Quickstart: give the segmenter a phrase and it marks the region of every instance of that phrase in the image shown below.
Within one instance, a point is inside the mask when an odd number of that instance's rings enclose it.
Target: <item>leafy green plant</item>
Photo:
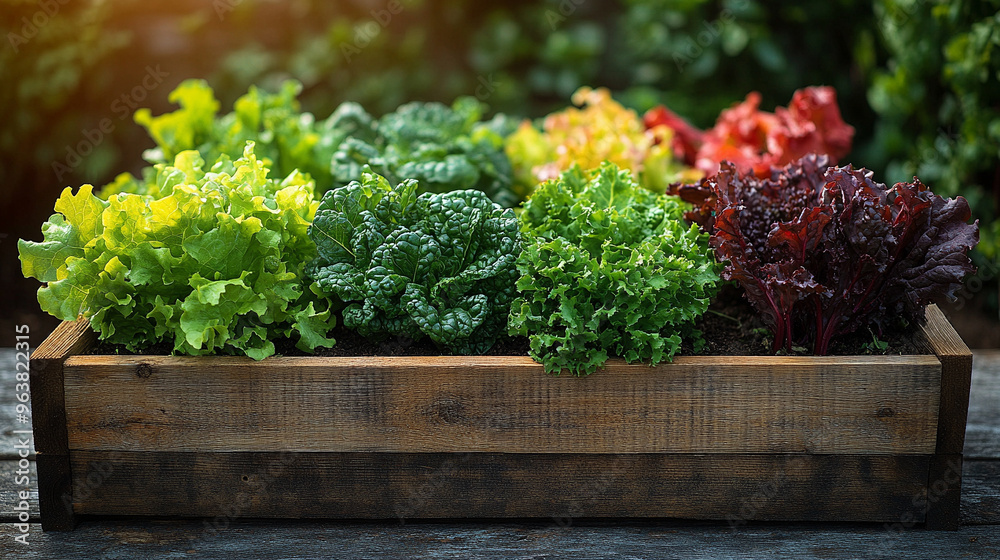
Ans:
[[[44,242],[18,241],[23,274],[46,283],[37,293],[43,310],[65,321],[86,316],[101,339],[136,351],[161,341],[171,343],[176,353],[199,355],[221,352],[247,355],[258,360],[275,353],[274,338],[298,337],[298,348],[308,351],[335,343],[326,336],[335,323],[329,300],[318,295],[304,278],[303,267],[316,253],[306,231],[317,205],[313,198],[313,183],[297,172],[281,180],[269,179],[265,164],[255,156],[253,143],[247,143],[242,158],[234,162],[223,154],[208,172],[198,151],[178,152],[173,165],[157,164],[149,195],[120,193],[103,200],[93,195],[91,185],[83,185],[75,195],[68,187],[54,205],[56,212],[43,226]]]
[[[872,335],[872,341],[864,343],[862,347],[863,352],[869,354],[886,354],[888,350],[889,344],[887,341],[881,340],[870,328],[869,331]]]
[[[520,215],[526,247],[516,265],[521,276],[516,284],[521,296],[512,304],[509,332],[530,337],[530,354],[553,374],[565,369],[577,375],[589,375],[603,365],[610,355],[622,356],[627,362],[669,360],[679,350],[683,337],[691,340],[696,349],[703,343],[692,322],[706,311],[719,279],[706,235],[683,221],[683,205],[675,197],[657,195],[641,187],[628,171],[606,162],[593,176],[576,165],[553,180],[540,184]]]
[[[886,67],[873,73],[867,94],[871,105],[879,117],[875,140],[888,164],[886,173],[891,181],[907,181],[917,174],[945,196],[962,195],[968,199],[975,215],[983,221],[983,238],[976,252],[993,261],[1000,257],[1000,221],[995,219],[1000,203],[997,193],[1000,185],[1000,109],[996,102],[1000,92],[1000,1],[955,1],[879,0],[873,3],[880,34],[890,54]]]
[[[505,135],[513,129],[513,123],[501,116],[487,122],[481,122],[482,105],[472,97],[458,98],[451,107],[438,103],[408,103],[378,120],[371,135],[355,135],[347,139],[333,155],[333,170],[338,186],[359,179],[363,167],[367,165],[394,184],[407,179],[417,179],[422,192],[445,192],[470,189],[482,190],[494,201],[506,207],[514,207],[522,199],[512,190],[511,167],[503,148]]]
[[[510,163],[503,151],[503,137],[514,128],[503,116],[481,123],[482,107],[474,98],[459,98],[451,107],[438,103],[408,103],[377,121],[355,102],[344,102],[327,118],[318,122],[312,114],[301,112],[296,97],[301,90],[299,82],[285,81],[278,93],[268,94],[254,87],[234,103],[234,112],[217,117],[219,104],[208,84],[201,80],[187,80],[170,94],[170,100],[181,105],[179,110],[152,118],[147,108],[136,111],[135,120],[147,129],[158,146],[144,154],[152,164],[171,160],[179,151],[197,149],[208,162],[224,154],[237,158],[246,141],[256,141],[260,156],[281,177],[298,170],[312,177],[323,191],[358,180],[365,164],[395,183],[407,178],[416,179],[426,193],[470,189],[482,190],[499,203],[511,208],[521,200],[511,189]],[[102,191],[107,194],[140,191],[145,184],[125,173]]]
[[[539,182],[556,178],[562,172],[576,164],[585,170],[596,170],[605,160],[628,170],[649,189],[662,194],[670,183],[683,180],[696,180],[702,176],[700,172],[673,159],[671,149],[672,130],[665,126],[646,126],[638,114],[615,101],[607,89],[582,87],[572,97],[573,106],[546,116],[538,129],[529,121],[524,121],[514,133],[507,137],[505,149],[513,165],[518,194],[527,197]]]
[[[216,161],[222,154],[234,159],[241,155],[247,141],[255,141],[257,156],[265,162],[275,176],[285,177],[297,170],[311,177],[322,190],[329,187],[333,180],[330,165],[334,152],[348,135],[371,133],[373,119],[357,104],[345,103],[326,119],[318,122],[311,113],[302,112],[296,99],[302,85],[294,81],[285,81],[277,93],[267,93],[254,86],[236,101],[232,113],[218,116],[219,104],[211,87],[204,80],[185,80],[170,94],[169,100],[180,105],[180,110],[154,117],[148,109],[140,109],[134,114],[135,121],[147,129],[158,146],[145,152],[144,157],[152,164],[171,162],[181,151],[198,150],[205,161]],[[132,192],[140,189],[146,184],[124,175],[102,191],[106,196],[121,191]]]
[[[514,210],[500,208],[480,191],[472,190],[418,194],[418,182],[409,178],[393,188],[387,179],[366,169],[361,172],[361,179],[325,193],[308,234],[318,247],[318,258],[308,266],[308,272],[322,290],[344,301],[343,324],[365,336],[404,336],[413,339],[430,338],[435,344],[458,354],[486,353],[504,329],[517,278],[515,262],[522,247]]]

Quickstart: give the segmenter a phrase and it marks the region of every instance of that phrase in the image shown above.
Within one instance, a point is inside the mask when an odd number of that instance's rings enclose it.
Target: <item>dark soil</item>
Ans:
[[[702,331],[706,344],[698,355],[721,355],[726,356],[749,355],[772,355],[772,336],[757,313],[734,287],[725,286],[696,327]],[[919,330],[915,324],[879,333],[877,339],[888,344],[884,351],[875,346],[876,333],[866,330],[835,338],[830,344],[829,355],[893,354],[900,355],[927,354],[931,352],[923,345],[914,341]],[[812,355],[812,348],[793,347],[792,355]],[[679,355],[693,355],[691,345],[686,341]]]
[[[759,316],[734,287],[725,287],[710,308],[697,324],[697,328],[702,331],[706,344],[698,355],[771,355],[771,335],[761,321]],[[338,327],[330,334],[337,342],[333,348],[320,350],[314,355],[330,357],[371,356],[440,356],[443,352],[427,339],[417,341],[404,337],[393,337],[382,340],[367,339],[348,329]],[[922,344],[914,342],[918,330],[914,324],[906,327],[880,333],[877,338],[889,345],[884,351],[875,347],[875,333],[865,330],[835,339],[831,345],[829,355],[892,354],[926,354],[930,351]],[[529,345],[527,337],[502,337],[487,355],[500,356],[524,356],[528,354]],[[304,355],[290,339],[275,342],[277,354],[289,356]],[[98,344],[92,354],[133,354],[119,345]],[[145,355],[162,355],[171,353],[171,344],[159,344],[138,353]],[[685,342],[678,355],[695,355],[689,342]],[[812,349],[793,347],[792,355],[810,355]]]
[[[435,356],[442,355],[442,351],[428,339],[416,341],[404,336],[391,337],[380,341],[368,339],[351,330],[339,326],[328,335],[336,340],[336,345],[332,348],[320,348],[312,355],[326,357],[379,356]],[[524,356],[528,354],[529,344],[527,337],[503,337],[493,346],[488,354],[498,356]],[[276,353],[283,355],[307,355],[295,347],[293,341],[286,340],[276,343]]]
[[[338,326],[328,335],[336,340],[336,345],[332,348],[319,348],[314,354],[308,354],[296,348],[294,339],[275,340],[276,355],[289,356],[347,357],[370,356],[438,356],[444,353],[428,339],[415,341],[407,337],[400,336],[379,340],[368,339],[351,330]],[[160,343],[136,352],[130,351],[122,345],[110,344],[99,342],[89,353],[96,355],[166,355],[172,354],[172,344]],[[527,337],[502,337],[491,349],[488,355],[501,356],[524,356],[528,355],[529,343]]]

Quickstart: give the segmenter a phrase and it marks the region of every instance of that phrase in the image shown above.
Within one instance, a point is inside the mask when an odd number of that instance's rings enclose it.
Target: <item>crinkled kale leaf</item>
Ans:
[[[367,136],[354,135],[343,142],[334,155],[332,168],[336,187],[360,179],[361,169],[367,165],[394,184],[409,179],[416,179],[422,192],[442,193],[451,191],[473,189],[483,191],[495,202],[505,207],[514,207],[521,199],[512,189],[512,169],[503,148],[505,135],[510,133],[510,123],[501,117],[487,122],[481,122],[482,106],[473,98],[460,98],[451,107],[438,103],[408,103],[378,120],[374,127],[375,134]]]
[[[517,219],[512,210],[499,207],[482,192],[474,190],[418,194],[418,181],[408,178],[393,188],[387,179],[369,170],[362,171],[360,180],[329,191],[322,200],[308,234],[316,243],[319,255],[307,269],[322,290],[344,301],[344,324],[365,336],[403,336],[415,339],[427,337],[442,348],[461,354],[486,353],[504,330],[517,278],[516,260],[522,248]]]

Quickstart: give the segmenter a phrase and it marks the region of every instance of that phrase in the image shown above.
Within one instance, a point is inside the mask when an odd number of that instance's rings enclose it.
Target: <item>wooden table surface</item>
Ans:
[[[17,491],[25,489],[16,483],[18,430],[29,429],[15,419],[14,351],[0,348],[0,560],[39,559],[201,559],[414,558],[548,559],[553,558],[679,558],[803,559],[904,558],[944,560],[963,558],[1000,560],[1000,351],[976,352],[966,441],[961,529],[955,532],[933,532],[915,528],[896,533],[879,524],[751,524],[734,529],[723,523],[697,523],[668,520],[575,520],[570,524],[552,519],[519,522],[457,521],[427,523],[368,522],[261,521],[237,519],[221,531],[209,531],[200,520],[85,519],[73,533],[43,533],[39,524],[36,493],[32,491],[27,546],[14,539],[22,534],[17,525]]]

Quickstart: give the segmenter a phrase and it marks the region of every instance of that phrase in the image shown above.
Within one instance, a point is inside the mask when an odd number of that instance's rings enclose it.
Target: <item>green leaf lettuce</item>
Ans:
[[[91,185],[82,186],[75,195],[68,187],[56,202],[54,215],[43,226],[43,242],[18,241],[23,274],[46,283],[37,292],[42,309],[65,321],[87,316],[101,339],[136,351],[158,342],[172,343],[174,352],[195,355],[218,353],[245,354],[258,360],[275,353],[273,339],[290,336],[298,339],[299,348],[308,351],[335,343],[326,336],[334,324],[330,301],[311,290],[302,269],[317,253],[306,233],[318,203],[313,199],[313,182],[296,172],[279,181],[268,178],[268,169],[255,155],[253,142],[248,142],[241,158],[234,162],[223,154],[208,172],[198,151],[178,152],[172,165],[158,164],[150,183],[142,185],[146,194],[119,193],[102,200],[94,195]]]
[[[519,296],[511,308],[509,333],[529,336],[531,353],[551,374],[566,370],[578,375],[592,374],[614,354],[629,362],[647,361],[653,364],[670,359],[679,349],[684,336],[692,340],[696,348],[701,344],[700,334],[693,326],[694,320],[706,311],[719,279],[706,234],[683,222],[683,208],[676,198],[653,193],[640,187],[630,172],[607,162],[592,174],[575,165],[555,179],[540,184],[526,205],[521,217],[525,248],[517,263]]]

